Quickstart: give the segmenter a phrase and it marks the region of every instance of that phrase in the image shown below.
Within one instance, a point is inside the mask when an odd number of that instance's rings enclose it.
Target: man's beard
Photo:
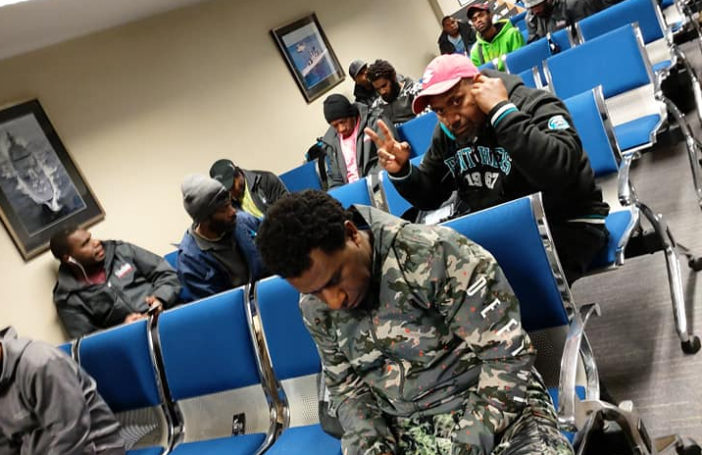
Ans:
[[[382,96],[382,98],[385,102],[390,103],[391,103],[396,100],[400,92],[400,86],[399,81],[395,80],[391,83],[392,87],[391,92],[387,94]]]

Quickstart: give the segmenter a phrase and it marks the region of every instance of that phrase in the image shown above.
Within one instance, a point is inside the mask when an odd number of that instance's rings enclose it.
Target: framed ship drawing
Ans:
[[[322,29],[314,13],[303,18],[270,31],[296,82],[308,104],[345,79],[345,74]]]
[[[87,226],[104,218],[104,211],[65,148],[38,100],[32,100],[27,102],[8,107],[0,111],[0,217],[24,259],[28,260],[47,249],[49,240],[54,234],[69,225]]]

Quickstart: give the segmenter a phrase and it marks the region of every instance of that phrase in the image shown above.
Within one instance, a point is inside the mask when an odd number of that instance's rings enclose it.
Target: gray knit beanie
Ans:
[[[229,193],[223,185],[217,180],[198,174],[191,174],[186,177],[181,186],[184,207],[195,223],[199,223],[206,219],[219,208],[226,203],[230,203],[230,198]]]

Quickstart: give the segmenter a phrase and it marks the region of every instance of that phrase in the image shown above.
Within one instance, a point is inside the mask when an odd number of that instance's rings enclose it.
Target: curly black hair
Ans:
[[[311,267],[310,252],[318,247],[325,253],[332,253],[343,248],[346,236],[344,222],[351,219],[350,213],[344,209],[340,203],[325,192],[314,190],[307,190],[302,192],[292,193],[284,196],[269,208],[257,234],[256,243],[262,259],[268,270],[285,278],[293,278],[299,276]]]
[[[50,240],[50,250],[52,254],[55,258],[60,260],[63,256],[69,254],[70,248],[68,238],[75,232],[80,228],[76,225],[72,225],[66,227],[57,233],[52,236]]]
[[[396,77],[396,72],[394,68],[387,60],[378,59],[367,67],[367,79],[372,82],[373,82],[379,79],[384,78],[390,81],[394,80]]]

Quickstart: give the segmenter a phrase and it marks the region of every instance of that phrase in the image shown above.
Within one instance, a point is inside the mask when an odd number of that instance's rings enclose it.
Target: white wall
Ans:
[[[226,156],[244,167],[282,172],[299,164],[309,145],[326,130],[320,99],[307,106],[269,34],[269,30],[314,11],[344,68],[355,58],[391,60],[399,72],[419,77],[428,61],[437,53],[436,41],[441,27],[428,1],[362,0],[351,2],[309,1],[304,8],[286,0],[260,1],[215,0],[0,62],[0,105],[38,97],[73,158],[106,210],[107,218],[91,230],[96,237],[125,239],[162,255],[174,249],[169,243],[179,241],[189,221],[182,207],[179,188],[185,173],[207,172],[212,161]],[[66,339],[50,299],[57,265],[48,252],[24,264],[7,232],[0,228],[0,326],[12,324],[24,335],[57,343]],[[334,89],[350,96],[353,83],[348,79]]]

